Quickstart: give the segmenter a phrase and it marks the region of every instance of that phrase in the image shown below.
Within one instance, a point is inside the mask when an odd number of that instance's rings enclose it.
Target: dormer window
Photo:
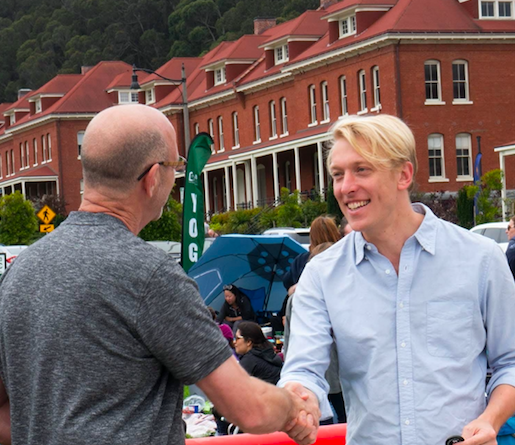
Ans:
[[[340,30],[340,38],[346,37],[348,36],[356,33],[356,19],[355,15],[344,18],[339,21],[340,26],[339,28]]]
[[[514,4],[513,0],[506,1],[498,0],[491,0],[487,1],[480,1],[479,7],[480,9],[480,18],[485,19],[508,19],[513,18]]]
[[[147,104],[151,104],[155,102],[154,88],[150,88],[145,91],[145,103]]]
[[[118,103],[120,104],[137,103],[139,102],[138,98],[138,94],[137,92],[127,91],[119,91],[118,96]]]
[[[214,84],[217,85],[224,84],[226,81],[226,71],[225,66],[214,70]]]
[[[275,64],[286,63],[289,59],[289,51],[288,44],[285,44],[275,48]]]
[[[41,99],[37,99],[35,102],[35,113],[40,113],[42,110],[42,104]]]

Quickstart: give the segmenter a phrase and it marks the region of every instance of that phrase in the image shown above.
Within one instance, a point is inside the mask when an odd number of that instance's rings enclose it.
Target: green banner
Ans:
[[[188,152],[187,167],[185,178],[185,183],[183,209],[183,226],[182,239],[181,262],[183,269],[187,272],[193,264],[197,262],[203,252],[205,236],[204,221],[204,193],[201,178],[201,173],[211,154],[211,147],[214,142],[209,134],[205,133],[199,133],[192,141]]]

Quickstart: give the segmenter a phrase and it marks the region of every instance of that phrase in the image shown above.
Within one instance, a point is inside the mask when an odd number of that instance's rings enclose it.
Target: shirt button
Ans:
[[[404,307],[404,303],[402,302],[400,302],[399,305],[400,308],[403,308]]]
[[[406,345],[406,343],[404,342],[403,343],[402,341],[401,346],[403,349]]]
[[[406,386],[408,385],[408,381],[406,378],[403,382],[403,385]]]
[[[407,425],[411,424],[410,423],[409,419],[406,419],[404,423]]]
[[[386,269],[385,272],[386,274],[390,274],[391,270],[390,272],[390,269]]]
[[[371,246],[367,244],[366,247],[366,249],[370,251],[371,250]]]

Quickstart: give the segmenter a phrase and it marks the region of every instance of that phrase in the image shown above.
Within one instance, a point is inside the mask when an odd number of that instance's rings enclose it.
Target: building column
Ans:
[[[22,196],[25,198],[23,199],[27,199],[26,196],[26,192],[25,181],[23,180],[21,181],[22,191]]]
[[[506,190],[506,179],[505,162],[505,158],[504,153],[500,152],[499,151],[499,156],[500,168],[503,174],[502,175],[502,185],[501,194],[502,216],[502,221],[507,221],[506,209],[506,205],[505,201],[507,197]]]
[[[252,188],[251,169],[251,165],[249,160],[248,160],[244,162],[245,168],[245,174],[246,196],[246,205],[252,204]]]
[[[210,195],[209,187],[209,183],[208,172],[204,170],[204,187],[205,207],[205,212],[208,222],[210,219],[210,210],[211,212],[210,205],[210,198],[209,193]]]
[[[233,185],[233,198],[234,210],[237,210],[238,198],[238,188],[237,173],[237,169],[236,164],[233,160],[232,165]]]
[[[277,153],[273,151],[272,155],[273,163],[273,170],[274,192],[274,196],[275,200],[274,205],[278,205],[280,197],[279,181],[278,176],[278,174]]]
[[[319,177],[319,187],[321,199],[323,202],[325,199],[325,195],[324,191],[325,185],[324,166],[323,157],[323,146],[322,142],[318,142],[317,145],[317,149]]]
[[[252,194],[252,198],[253,208],[259,207],[258,206],[258,189],[257,168],[257,163],[256,158],[255,156],[251,156],[251,164]]]
[[[225,186],[226,204],[225,202],[226,207],[226,211],[230,210],[232,206],[231,205],[230,184],[229,169],[228,165],[224,167],[225,181]]]
[[[294,163],[295,167],[296,185],[296,189],[299,190],[299,193],[302,192],[301,180],[300,163],[299,148],[297,145],[294,149]],[[299,196],[300,198],[300,193]]]

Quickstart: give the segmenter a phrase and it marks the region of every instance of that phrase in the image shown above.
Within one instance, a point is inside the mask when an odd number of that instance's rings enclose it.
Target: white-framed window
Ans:
[[[469,102],[469,90],[468,69],[468,65],[467,61],[463,60],[455,60],[452,64],[453,88],[453,103],[460,102]]]
[[[356,19],[355,15],[341,19],[339,22],[339,37],[342,38],[356,33]]]
[[[38,155],[37,140],[35,137],[33,140],[33,166],[37,166],[38,164]]]
[[[118,103],[121,104],[133,103],[137,103],[139,102],[138,97],[138,93],[133,91],[119,91],[118,94]]]
[[[317,124],[316,100],[316,94],[315,85],[310,85],[308,88],[309,99],[310,125],[314,125]]]
[[[42,110],[42,103],[41,99],[37,99],[35,103],[35,113],[40,113]]]
[[[274,52],[275,58],[275,64],[278,64],[286,62],[289,60],[289,51],[288,44],[285,44],[275,48]]]
[[[214,142],[214,126],[213,119],[209,119],[208,122],[208,130],[210,135]],[[215,151],[214,144],[212,144],[211,148],[213,154]]]
[[[277,136],[277,119],[276,112],[275,101],[270,101],[269,105],[270,113],[270,138],[276,138]]]
[[[48,162],[52,161],[52,149],[51,140],[51,136],[48,132],[47,137],[47,149],[48,155],[47,160]]]
[[[432,134],[428,136],[428,149],[429,171],[429,179],[437,179],[435,180],[445,179],[444,147],[443,140],[443,135],[439,134]]]
[[[287,98],[283,97],[280,99],[281,119],[281,126],[282,126],[281,130],[281,134],[283,135],[287,135],[288,133],[288,129],[287,110],[287,106],[286,99]]]
[[[237,148],[240,146],[239,133],[238,113],[233,111],[232,115],[233,127],[233,135],[234,147],[232,148]]]
[[[479,19],[510,19],[514,17],[514,0],[489,0],[487,1],[479,1]]]
[[[226,82],[226,70],[225,66],[214,70],[214,85],[218,85],[223,84]]]
[[[256,143],[261,142],[260,123],[259,112],[259,108],[257,105],[253,107],[254,123],[254,128],[255,132],[254,137],[254,142]]]
[[[348,113],[348,108],[347,89],[346,78],[345,76],[341,76],[339,80],[340,84],[340,88],[341,108],[341,116],[347,115]]]
[[[20,170],[23,170],[25,167],[25,156],[23,147],[23,143],[21,143],[19,144],[20,154]]]
[[[83,142],[84,134],[86,132],[82,131],[79,131],[77,134],[77,139],[78,155],[78,159],[82,158],[81,157],[81,150]]]
[[[323,81],[321,84],[322,106],[323,117],[323,121],[321,122],[326,122],[330,120],[330,110],[329,103],[328,86],[327,81]]]
[[[380,90],[380,85],[379,68],[378,66],[374,66],[372,70],[373,85],[374,91],[373,89],[374,101],[374,110],[377,110],[381,109]]]
[[[150,89],[145,90],[145,103],[147,104],[151,104],[155,102],[155,92],[154,88],[150,88]]]
[[[30,155],[29,142],[27,141],[25,141],[25,168],[29,168],[30,164]]]
[[[16,120],[15,113],[13,113],[9,115],[9,121],[10,125],[12,125],[16,123]]]
[[[368,111],[367,106],[366,85],[366,74],[364,70],[360,70],[358,74],[359,87],[360,109],[360,113],[364,113]]]
[[[197,135],[199,134],[200,130],[199,123],[195,123],[194,126],[194,134]]]
[[[439,104],[442,103],[441,80],[440,69],[440,62],[435,60],[429,60],[424,62],[425,82],[425,88],[426,104],[437,103]]]
[[[225,150],[224,139],[223,124],[223,120],[222,116],[218,116],[217,121],[218,121],[219,141],[219,151],[223,151]]]
[[[472,179],[472,156],[471,135],[467,133],[461,133],[456,136],[456,153],[457,171],[457,175],[458,179],[463,179],[468,180]]]
[[[47,161],[46,144],[46,139],[44,135],[42,136],[41,136],[42,154],[42,164],[46,163]]]

